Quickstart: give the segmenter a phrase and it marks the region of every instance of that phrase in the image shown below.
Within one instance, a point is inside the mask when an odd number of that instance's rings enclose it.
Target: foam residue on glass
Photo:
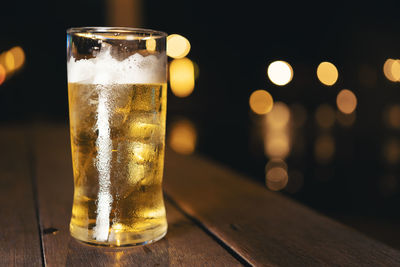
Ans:
[[[103,42],[101,49],[95,58],[76,60],[72,55],[67,64],[68,74],[68,83],[95,84],[99,93],[96,121],[96,129],[92,129],[98,133],[96,142],[97,152],[95,165],[98,173],[99,185],[98,198],[96,212],[96,225],[94,228],[94,237],[99,241],[107,241],[109,237],[110,216],[113,199],[110,190],[110,174],[112,155],[112,142],[110,134],[110,123],[112,107],[113,104],[111,100],[113,92],[108,86],[115,84],[126,84],[133,83],[137,84],[148,83],[165,83],[166,79],[166,70],[165,68],[166,56],[165,52],[158,55],[150,55],[144,56],[138,53],[132,55],[121,61],[112,57],[109,45]]]

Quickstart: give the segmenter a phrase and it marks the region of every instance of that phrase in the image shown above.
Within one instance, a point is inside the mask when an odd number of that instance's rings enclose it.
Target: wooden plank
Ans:
[[[265,188],[227,168],[221,166],[197,155],[191,156],[185,156],[179,155],[169,150],[166,155],[165,188],[167,194],[187,213],[200,222],[219,238],[250,263],[256,265],[303,266],[337,265],[344,266],[360,265],[385,266],[400,266],[400,252],[367,237],[347,227],[317,213],[277,193],[270,192]]]
[[[0,158],[0,229],[0,266],[42,266],[42,261],[38,224],[37,220],[30,167],[30,158],[24,128],[20,126],[1,126],[0,131],[0,145],[1,149]]]
[[[37,174],[41,222],[44,230],[43,240],[46,264],[50,266],[160,266],[170,265],[175,266],[182,266],[221,265],[236,266],[241,264],[215,241],[168,202],[166,204],[169,229],[165,238],[153,244],[147,246],[124,249],[100,248],[88,246],[75,241],[69,234],[69,222],[71,214],[73,191],[73,184],[71,158],[67,128],[63,126],[59,127],[40,125],[34,130],[35,149],[37,165]]]

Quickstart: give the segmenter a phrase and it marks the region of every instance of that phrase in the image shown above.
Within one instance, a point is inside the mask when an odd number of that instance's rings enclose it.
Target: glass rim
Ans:
[[[167,33],[160,31],[149,29],[144,28],[122,27],[101,27],[93,26],[95,27],[90,26],[92,27],[72,27],[67,29],[67,34],[84,33],[120,33],[137,35],[138,34],[142,35],[146,35],[154,37],[167,37]]]

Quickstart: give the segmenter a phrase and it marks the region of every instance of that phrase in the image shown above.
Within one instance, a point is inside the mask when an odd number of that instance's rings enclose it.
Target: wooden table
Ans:
[[[72,205],[73,183],[68,131],[64,125],[36,124],[7,126],[0,127],[1,158],[0,163],[0,200],[1,206],[0,229],[0,266],[7,266],[147,266],[238,266],[242,265],[269,266],[306,266],[341,265],[400,266],[400,252],[367,237],[345,226],[319,214],[277,193],[272,192],[240,174],[197,155],[183,156],[168,150],[166,156],[164,186],[169,230],[165,238],[151,245],[121,249],[98,248],[84,245],[70,237],[68,228]]]

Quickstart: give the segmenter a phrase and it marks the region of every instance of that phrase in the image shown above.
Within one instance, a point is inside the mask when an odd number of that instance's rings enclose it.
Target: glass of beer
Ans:
[[[164,159],[166,109],[166,33],[144,29],[103,27],[82,27],[67,30],[67,57],[69,112],[74,182],[74,194],[70,232],[73,237],[87,244],[109,246],[130,246],[147,244],[161,239],[167,233],[167,225],[162,190],[162,182]]]

